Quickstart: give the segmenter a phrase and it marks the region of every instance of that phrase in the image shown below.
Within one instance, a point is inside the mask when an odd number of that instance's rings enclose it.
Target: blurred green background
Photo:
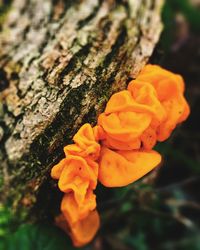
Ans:
[[[143,179],[125,188],[106,189],[101,186],[97,188],[98,206],[101,217],[101,228],[95,240],[89,245],[81,249],[94,250],[180,250],[200,250],[200,144],[200,118],[200,0],[167,0],[162,13],[164,28],[161,38],[150,60],[151,63],[158,64],[184,77],[186,84],[186,95],[191,107],[191,114],[188,120],[175,131],[169,140],[155,147],[163,156],[163,163],[161,167]],[[10,214],[8,208],[0,207],[0,250],[7,250],[68,250],[73,249],[69,240],[64,233],[52,225],[44,223],[36,225],[22,225],[18,230],[14,232]],[[5,6],[1,6],[0,13],[5,12]]]

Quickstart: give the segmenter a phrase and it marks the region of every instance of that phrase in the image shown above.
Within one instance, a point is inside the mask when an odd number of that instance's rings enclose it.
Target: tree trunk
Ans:
[[[51,206],[58,195],[54,193],[52,186],[56,186],[55,182],[50,180],[49,173],[51,167],[63,157],[63,146],[71,142],[71,138],[81,125],[86,122],[95,124],[98,114],[102,112],[109,97],[115,92],[125,88],[130,78],[134,78],[148,60],[159,37],[162,25],[160,19],[162,0],[75,0],[14,0],[10,5],[3,22],[0,37],[1,48],[0,53],[0,89],[1,93],[0,116],[0,177],[1,200],[5,205],[9,205],[19,222],[42,217],[48,214],[53,214],[56,208]]]

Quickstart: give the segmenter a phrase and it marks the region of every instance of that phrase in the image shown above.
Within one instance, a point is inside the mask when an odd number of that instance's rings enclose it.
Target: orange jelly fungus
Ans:
[[[105,187],[116,187],[125,186],[137,180],[142,177],[161,163],[161,157],[159,153],[152,149],[155,145],[157,141],[164,141],[169,137],[174,128],[188,117],[190,111],[187,102],[184,97],[184,82],[181,76],[167,71],[156,65],[146,65],[136,79],[130,82],[127,89],[112,95],[106,106],[105,111],[98,117],[98,121],[96,126],[92,128],[90,124],[84,124],[73,137],[74,144],[64,147],[65,158],[52,168],[51,173],[52,178],[58,179],[58,186],[61,191],[65,193],[61,203],[61,214],[56,219],[56,224],[69,234],[75,246],[82,246],[90,242],[96,234],[100,224],[99,216],[96,207],[96,195],[93,193],[96,188],[98,179]]]

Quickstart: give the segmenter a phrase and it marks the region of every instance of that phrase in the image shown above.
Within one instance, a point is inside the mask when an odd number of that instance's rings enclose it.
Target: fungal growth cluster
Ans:
[[[169,137],[176,125],[184,121],[188,116],[190,111],[187,103],[184,97],[184,82],[181,76],[167,71],[156,65],[147,65],[138,76],[136,80],[131,81],[128,86],[127,90],[121,91],[113,95],[107,103],[104,113],[100,114],[97,124],[94,128],[89,124],[84,124],[75,135],[73,138],[74,144],[64,147],[65,158],[52,168],[51,175],[53,179],[58,179],[58,186],[61,191],[65,193],[61,203],[61,215],[56,218],[56,223],[68,233],[71,237],[75,246],[81,246],[86,244],[92,240],[98,229],[100,222],[98,213],[96,209],[96,197],[94,193],[98,181],[107,187],[120,187],[125,186],[137,180],[146,174],[158,165],[161,161],[161,157],[159,153],[152,149],[155,145],[157,141],[164,141]]]

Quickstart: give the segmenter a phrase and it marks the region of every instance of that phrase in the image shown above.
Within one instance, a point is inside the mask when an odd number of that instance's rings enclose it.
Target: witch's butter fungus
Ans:
[[[62,214],[56,218],[56,224],[65,230],[71,237],[75,246],[81,246],[86,244],[92,240],[96,233],[99,227],[99,216],[96,210],[96,197],[94,193],[98,179],[105,187],[118,187],[127,185],[137,180],[159,165],[161,158],[160,154],[152,149],[155,145],[157,141],[164,141],[169,137],[174,128],[188,117],[190,111],[187,103],[184,97],[184,82],[181,76],[167,71],[156,65],[146,65],[136,79],[130,82],[127,89],[114,94],[107,103],[104,113],[100,114],[98,121],[96,126],[92,128],[90,124],[84,124],[73,137],[74,144],[64,147],[65,158],[52,168],[51,175],[53,179],[58,179],[58,186],[61,191],[65,193],[61,203],[61,210]]]

